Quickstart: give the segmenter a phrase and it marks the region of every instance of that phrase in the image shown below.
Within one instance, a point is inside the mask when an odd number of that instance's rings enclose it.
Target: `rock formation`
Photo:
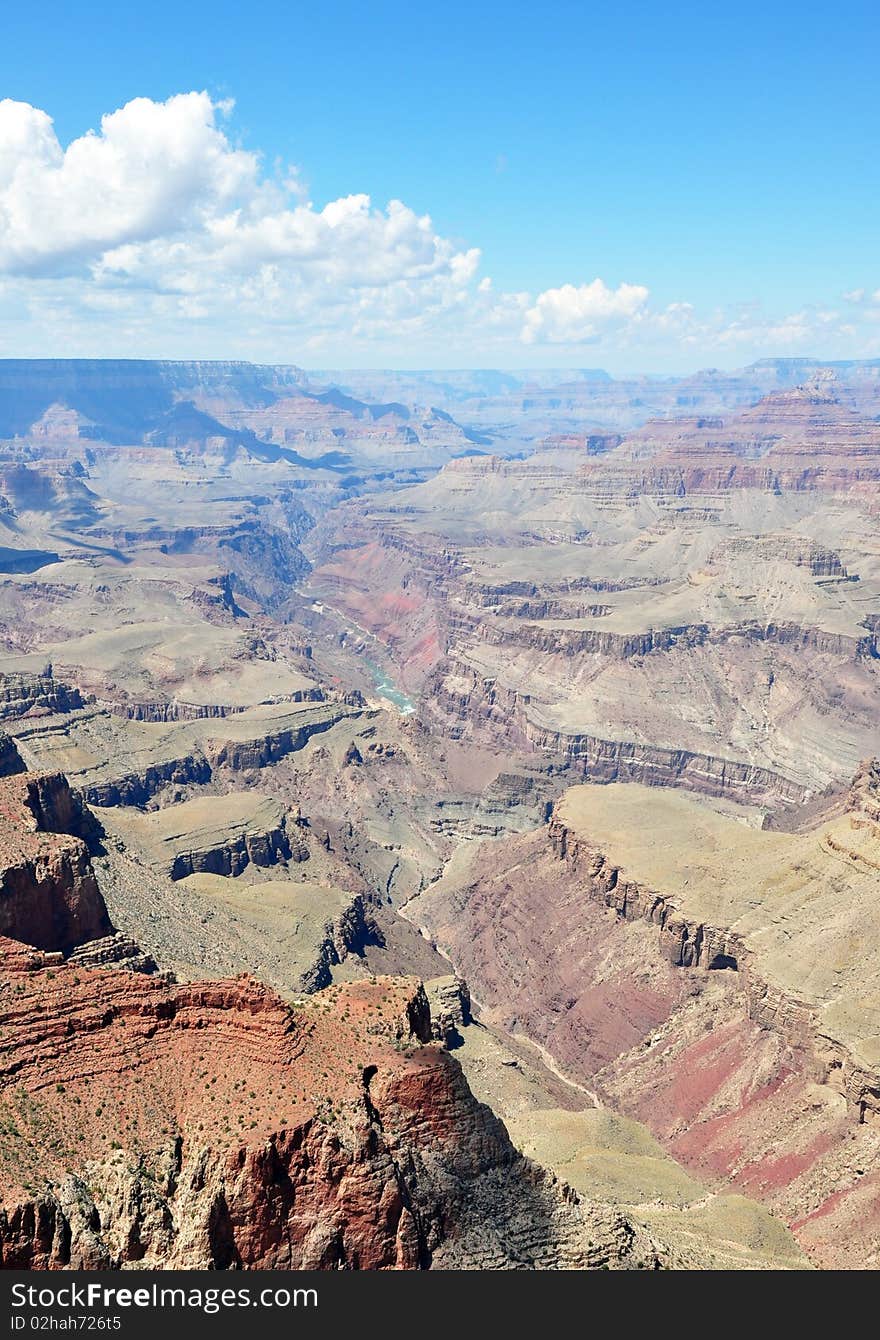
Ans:
[[[852,955],[851,944],[880,944],[875,894],[880,860],[877,764],[867,763],[857,777],[845,811],[794,834],[765,832],[676,792],[621,785],[576,787],[557,804],[546,834],[508,840],[503,855],[493,843],[405,909],[469,977],[490,1021],[537,1039],[578,1080],[648,1124],[686,1165],[721,1185],[761,1198],[788,1221],[799,1240],[821,1263],[876,1265],[876,1214],[866,1208],[876,1182],[880,1110],[880,1056],[877,1052],[876,967],[873,951]]]
[[[455,1061],[429,1038],[427,1003],[417,984],[380,979],[319,995],[293,1010],[250,979],[170,987],[148,977],[74,970],[45,962],[37,952],[4,941],[2,953],[6,1005],[0,1025],[0,1101],[3,1111],[4,1206],[0,1214],[0,1260],[5,1268],[113,1268],[135,1266],[355,1269],[446,1267],[490,1268],[655,1267],[665,1260],[662,1249],[618,1212],[588,1204],[516,1153],[501,1123],[473,1099]],[[51,1148],[41,1149],[48,1130],[55,1132]]]
[[[587,460],[556,447],[517,461],[493,456],[455,460],[427,483],[350,503],[318,523],[310,589],[379,638],[411,688],[421,690],[421,718],[430,732],[545,758],[549,769],[573,762],[590,778],[654,779],[784,807],[846,783],[865,747],[877,746],[877,640],[873,605],[880,599],[870,538],[880,495],[880,429],[841,400],[837,384],[822,378],[777,391],[729,416],[650,422]]]
[[[26,775],[0,779],[0,821],[2,828],[0,903],[0,932],[45,950],[68,952],[79,942],[105,936],[112,930],[97,884],[85,842],[73,832],[80,824],[81,814],[64,777],[59,774]]]
[[[880,575],[874,538],[880,509],[880,370],[869,362],[824,372],[808,360],[769,360],[738,372],[617,380],[599,372],[320,374],[235,363],[0,363],[0,974],[6,983],[0,1033],[0,1249],[4,1265],[542,1267],[589,1265],[802,1266],[797,1240],[818,1264],[877,1264],[880,1084],[876,883],[880,869],[880,784],[874,754],[880,755]],[[527,1151],[573,1182],[574,1193],[526,1160]],[[430,1022],[417,979],[429,982]]]

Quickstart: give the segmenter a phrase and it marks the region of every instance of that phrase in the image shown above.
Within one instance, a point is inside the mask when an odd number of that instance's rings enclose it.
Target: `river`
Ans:
[[[386,670],[366,656],[361,659],[371,675],[378,696],[387,700],[403,715],[409,715],[415,712],[416,706],[412,699],[401,690],[389,676]]]
[[[368,657],[362,656],[360,661],[367,669],[372,679],[377,695],[393,705],[403,716],[415,713],[416,703],[398,687],[385,668]],[[337,610],[327,602],[315,601],[310,605],[313,612],[324,616],[328,612],[356,629],[362,636],[377,645],[381,645],[375,635],[352,620],[344,612]]]

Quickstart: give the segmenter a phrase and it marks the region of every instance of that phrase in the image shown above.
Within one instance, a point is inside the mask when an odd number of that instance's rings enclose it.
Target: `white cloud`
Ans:
[[[375,208],[367,194],[351,194],[317,208],[305,199],[295,171],[266,177],[257,154],[233,146],[222,124],[232,104],[215,102],[205,92],[178,95],[161,104],[141,97],[102,119],[100,131],[82,136],[63,149],[47,114],[25,103],[0,101],[0,274],[31,282],[30,295],[38,304],[53,295],[62,302],[122,311],[128,303],[151,306],[156,320],[174,315],[193,320],[251,315],[323,327],[336,322],[369,330],[370,323],[454,304],[476,275],[481,254],[477,248],[461,248],[436,233],[430,218],[393,199],[384,210]]]
[[[526,313],[521,337],[526,344],[541,341],[568,344],[593,342],[609,329],[620,326],[637,317],[647,302],[650,293],[645,286],[623,283],[616,289],[610,289],[599,277],[592,282],[575,287],[572,283],[542,292]]]
[[[236,145],[230,131],[232,104],[192,91],[158,102],[139,97],[102,118],[100,127],[62,146],[47,113],[26,103],[0,100],[0,352],[16,355],[244,356],[269,361],[334,360],[522,363],[524,348],[543,361],[594,342],[605,359],[645,367],[708,360],[715,351],[731,351],[744,361],[757,352],[838,351],[842,357],[877,352],[880,295],[867,287],[847,294],[847,321],[832,309],[805,309],[789,314],[764,314],[753,306],[702,313],[684,299],[657,307],[642,283],[568,282],[536,294],[500,291],[480,269],[480,249],[439,235],[429,217],[394,199],[381,209],[362,191],[315,206],[294,167],[280,162],[268,171],[259,154]]]
[[[3,100],[0,104],[0,269],[8,273],[65,273],[99,259],[108,248],[201,227],[237,198],[258,192],[258,164],[254,155],[234,148],[217,125],[217,118],[229,109],[229,104],[214,104],[206,93],[188,93],[157,103],[141,97],[102,119],[100,132],[83,135],[63,150],[47,114],[27,104]]]

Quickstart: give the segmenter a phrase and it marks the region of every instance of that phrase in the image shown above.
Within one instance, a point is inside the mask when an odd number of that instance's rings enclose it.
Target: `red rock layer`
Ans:
[[[563,834],[551,824],[550,831],[485,846],[463,885],[438,885],[409,904],[406,914],[438,942],[467,981],[485,1018],[542,1044],[568,1076],[651,1128],[677,1159],[711,1185],[757,1198],[787,1222],[817,1263],[832,1267],[880,1267],[880,1124],[876,1120],[877,1096],[867,1076],[811,1028],[805,1012],[742,971],[705,971],[742,961],[738,944],[721,929],[690,926],[647,889],[610,878],[586,843],[562,842]]]
[[[731,489],[811,489],[873,491],[880,480],[880,428],[875,420],[863,417],[838,402],[832,381],[820,379],[790,390],[771,393],[758,403],[727,418],[654,421],[624,438],[620,445],[601,460],[582,466],[585,481],[600,493],[617,495],[714,493]]]
[[[385,978],[329,989],[294,1010],[255,981],[244,978],[183,986],[118,972],[77,971],[8,941],[2,943],[0,1038],[0,1266],[8,1268],[106,1268],[132,1264],[205,1268],[362,1268],[657,1265],[654,1245],[617,1212],[592,1209],[516,1153],[497,1117],[473,1099],[458,1065],[438,1044],[420,1045],[431,1029],[426,1000],[418,982]]]

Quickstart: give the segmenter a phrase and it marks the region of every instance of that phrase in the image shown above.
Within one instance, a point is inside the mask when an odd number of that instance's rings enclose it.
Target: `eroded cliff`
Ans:
[[[493,844],[454,861],[441,880],[408,905],[405,912],[449,954],[491,1022],[536,1040],[572,1078],[652,1128],[673,1154],[714,1185],[756,1196],[785,1219],[815,1260],[829,1265],[877,1265],[880,1085],[877,1045],[878,924],[876,905],[878,842],[876,765],[863,766],[846,809],[794,833],[760,831],[749,812],[716,811],[678,792],[630,786],[576,787],[557,804],[546,832]]]

